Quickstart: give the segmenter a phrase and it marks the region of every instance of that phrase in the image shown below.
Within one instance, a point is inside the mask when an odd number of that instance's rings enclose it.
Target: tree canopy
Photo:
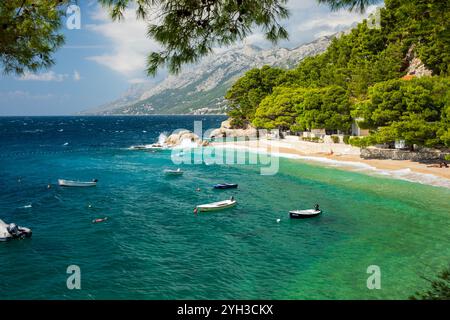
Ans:
[[[266,66],[260,69],[253,69],[249,71],[235,83],[227,93],[225,98],[229,100],[229,113],[232,118],[232,126],[242,127],[252,122],[255,116],[256,110],[262,100],[268,95],[272,93],[273,88],[279,84],[284,72],[282,69],[273,68]]]
[[[213,47],[233,44],[249,35],[255,27],[263,30],[267,39],[275,43],[279,40],[288,38],[288,33],[281,24],[281,20],[288,18],[289,13],[286,7],[287,0],[97,0],[108,9],[113,20],[121,20],[127,8],[135,8],[137,18],[148,22],[148,36],[158,42],[163,48],[161,52],[151,52],[148,56],[147,70],[149,75],[154,75],[160,67],[167,66],[170,72],[177,73],[183,64],[196,62],[211,52]],[[64,14],[65,5],[71,0],[6,0],[0,2],[0,60],[4,72],[21,74],[25,71],[34,71],[51,66],[54,62],[52,56],[65,40],[61,32],[61,18]],[[318,0],[334,9],[343,8],[363,10],[366,6],[375,2],[374,0]]]
[[[45,0],[36,1],[26,0],[9,0],[0,2],[0,63],[3,67],[4,73],[12,73],[21,74],[25,71],[36,71],[42,68],[47,68],[53,65],[54,61],[52,57],[55,52],[64,42],[64,38],[59,31],[61,26],[61,18],[64,13],[64,6],[67,1]]]
[[[438,77],[430,78],[426,77],[407,81],[401,79],[388,81],[377,84],[369,90],[369,99],[356,105],[354,115],[364,119],[359,125],[374,130],[379,129],[374,135],[376,143],[393,142],[397,139],[405,139],[408,143],[429,146],[445,144],[445,132],[441,132],[443,127],[448,127],[445,111],[450,103],[450,79]]]

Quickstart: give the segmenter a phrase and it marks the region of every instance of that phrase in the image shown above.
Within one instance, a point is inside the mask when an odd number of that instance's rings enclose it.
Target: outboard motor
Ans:
[[[20,235],[20,231],[17,225],[13,223],[12,223],[7,227],[7,231],[14,237],[19,237]]]

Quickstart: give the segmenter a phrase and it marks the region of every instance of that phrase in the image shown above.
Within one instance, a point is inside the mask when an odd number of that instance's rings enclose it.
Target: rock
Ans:
[[[210,135],[210,138],[216,138],[233,137],[231,138],[238,137],[256,137],[257,135],[257,129],[250,125],[243,129],[234,129],[232,128],[230,119],[227,120],[226,120],[221,123],[221,127],[212,131]]]
[[[183,145],[189,146],[190,145],[194,146],[194,145],[198,146],[202,144],[202,142],[200,138],[195,134],[190,131],[186,130],[183,130],[176,133],[172,134],[165,140],[164,144],[168,146],[169,147],[173,147]]]
[[[418,58],[415,50],[415,45],[412,45],[409,49],[405,59],[408,64],[407,75],[408,76],[414,76],[418,78],[424,77],[427,76],[432,76],[433,72],[429,69],[426,66],[421,60],[422,59]]]

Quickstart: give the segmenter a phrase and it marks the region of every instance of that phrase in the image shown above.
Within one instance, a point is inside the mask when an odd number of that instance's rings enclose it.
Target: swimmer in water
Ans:
[[[108,219],[106,216],[105,218],[101,218],[95,219],[91,222],[93,223],[98,223],[106,221]]]

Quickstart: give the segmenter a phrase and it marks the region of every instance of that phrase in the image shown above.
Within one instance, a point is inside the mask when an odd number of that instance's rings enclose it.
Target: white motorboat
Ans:
[[[97,185],[98,180],[96,179],[87,182],[79,181],[66,180],[62,179],[58,179],[58,184],[59,186],[68,187],[93,187]]]
[[[132,150],[143,150],[147,149],[147,145],[134,145],[129,148]]]
[[[139,145],[134,145],[129,148],[132,150],[163,150],[167,149],[167,147],[159,143],[153,143],[155,144]]]
[[[182,171],[179,167],[177,170],[165,169],[164,172],[166,175],[177,176],[183,175],[184,171]]]
[[[13,223],[9,224],[6,223],[1,220],[0,221],[0,241],[7,241],[13,239],[22,239],[31,237],[32,233],[31,229],[19,226]]]
[[[289,211],[290,217],[290,218],[295,219],[302,219],[314,217],[319,215],[323,212],[320,210],[308,209],[310,210],[297,210]]]
[[[232,207],[236,205],[237,201],[232,198],[232,199],[217,202],[206,204],[196,206],[196,210],[201,212],[216,211],[226,209]]]
[[[155,143],[147,147],[147,149],[152,150],[163,150],[167,149],[167,147],[159,143]]]

